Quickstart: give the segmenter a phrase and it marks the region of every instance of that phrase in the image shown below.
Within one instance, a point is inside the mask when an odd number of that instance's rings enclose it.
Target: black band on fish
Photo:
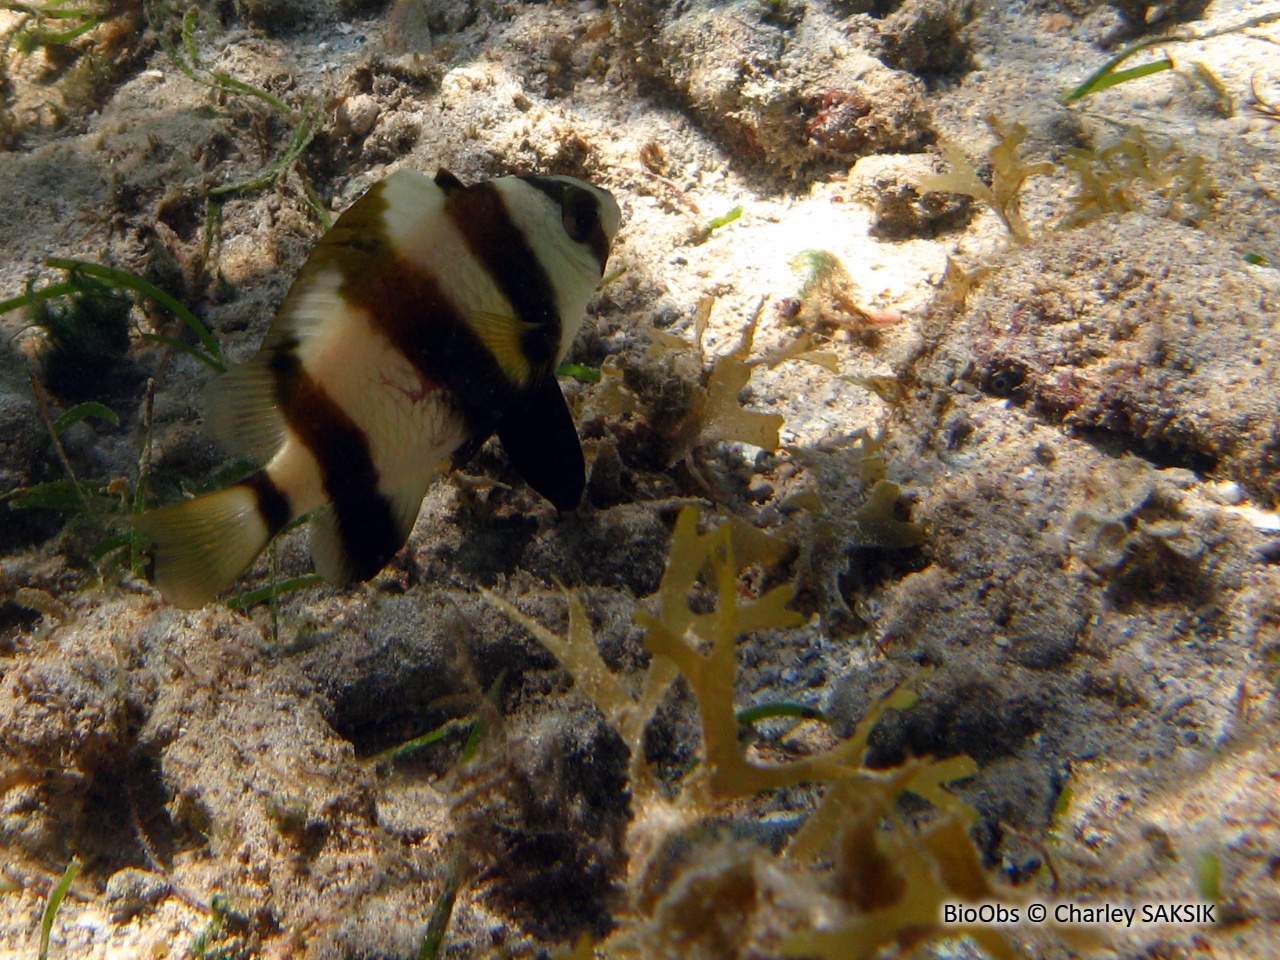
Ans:
[[[576,242],[587,243],[603,274],[610,250],[610,242],[599,214],[599,201],[584,189],[554,178],[531,175],[519,178],[546,195],[559,205],[567,234]]]
[[[561,322],[551,281],[524,234],[512,221],[499,190],[490,183],[481,183],[461,192],[449,194],[444,207],[446,213],[463,236],[470,250],[483,265],[515,310],[519,320],[532,326],[523,338],[524,353],[534,367],[552,364],[560,344]]]
[[[387,202],[380,183],[340,219],[313,252],[307,267],[314,270],[337,269],[344,278],[339,292],[346,302],[367,310],[373,323],[409,361],[425,381],[440,383],[448,387],[470,430],[488,435],[515,393],[494,358],[454,308],[435,277],[405,260],[388,242],[384,230]],[[441,169],[435,181],[447,195],[472,193],[452,175]]]
[[[271,366],[277,378],[277,396],[289,427],[298,435],[318,464],[323,488],[335,512],[337,525],[351,576],[362,581],[373,577],[394,555],[404,543],[390,501],[379,491],[379,478],[366,434],[301,367],[293,350],[284,342],[275,348]]]
[[[271,537],[281,531],[291,518],[292,512],[288,497],[271,479],[265,471],[259,470],[240,483],[252,490],[256,498],[258,511],[267,527]]]
[[[517,393],[489,350],[447,300],[435,278],[397,257],[389,259],[384,277],[380,271],[371,278],[369,293],[359,301],[380,331],[404,355],[425,380],[441,383],[448,387],[471,432],[488,435],[503,412],[511,405]]]

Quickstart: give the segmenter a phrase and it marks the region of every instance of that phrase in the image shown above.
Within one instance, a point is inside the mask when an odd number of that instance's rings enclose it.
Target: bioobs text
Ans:
[[[998,903],[989,903],[973,906],[958,904],[944,904],[942,908],[942,923],[947,924],[979,924],[990,925],[1015,924],[1021,922],[1020,908]]]

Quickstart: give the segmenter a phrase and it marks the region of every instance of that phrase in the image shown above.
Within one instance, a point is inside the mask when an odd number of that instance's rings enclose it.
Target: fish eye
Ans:
[[[586,191],[579,189],[571,189],[566,192],[562,201],[562,223],[567,234],[574,242],[583,243],[588,241],[596,230],[600,221],[599,209],[595,197]]]

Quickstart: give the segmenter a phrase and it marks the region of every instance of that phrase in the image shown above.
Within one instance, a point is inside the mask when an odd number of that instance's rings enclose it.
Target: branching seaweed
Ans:
[[[147,300],[175,314],[200,342],[200,347],[160,333],[144,333],[140,336],[183,350],[217,371],[225,370],[217,340],[194,314],[176,299],[135,274],[108,266],[64,258],[48,258],[47,265],[67,272],[67,280],[36,287],[32,282],[24,294],[0,302],[0,314],[26,307],[45,336],[40,351],[45,382],[65,398],[78,399],[98,382],[93,373],[100,367],[116,375],[129,346],[127,319],[133,307]],[[77,476],[61,441],[65,431],[91,417],[119,427],[121,419],[114,409],[98,400],[83,400],[54,416],[53,402],[35,374],[30,384],[66,477],[4,491],[0,501],[21,509],[48,509],[88,521],[100,537],[88,553],[103,579],[116,569],[121,550],[125,551],[127,567],[136,574],[142,572],[141,539],[136,530],[119,530],[119,518],[144,509],[150,475],[151,430],[155,381],[147,380],[140,425],[142,435],[136,482],[120,477],[88,480]],[[65,390],[64,381],[73,383],[75,390]]]
[[[67,6],[64,0],[56,0],[43,4],[33,4],[4,0],[0,5],[0,10],[8,10],[25,15],[12,39],[15,48],[23,53],[30,53],[41,47],[65,45],[87,34],[103,22],[105,11],[97,4],[91,2],[84,5]]]
[[[1203,156],[1185,154],[1174,142],[1155,142],[1138,126],[1130,126],[1118,141],[1102,149],[1067,148],[1062,164],[1077,181],[1076,191],[1068,197],[1072,207],[1060,225],[1068,228],[1107,214],[1147,209],[1155,197],[1164,207],[1151,213],[1180,221],[1195,223],[1212,211],[1215,185]],[[1029,176],[1053,174],[1058,168],[1050,161],[1026,164],[1019,157],[1019,145],[1027,134],[1023,125],[990,121],[999,141],[991,150],[992,182],[989,187],[957,148],[944,144],[942,148],[953,169],[946,174],[924,178],[920,190],[962,193],[983,201],[995,210],[1015,238],[1025,242],[1032,237],[1021,212],[1019,194]]]
[[[700,534],[698,511],[687,507],[677,519],[666,571],[649,609],[635,613],[654,659],[637,684],[612,675],[599,655],[579,596],[568,591],[569,631],[560,637],[488,590],[485,597],[535,635],[573,675],[577,688],[595,702],[632,750],[632,799],[638,810],[628,832],[630,913],[617,915],[615,931],[592,951],[581,939],[566,957],[708,956],[738,956],[755,933],[763,932],[789,956],[860,960],[892,945],[904,949],[932,940],[967,934],[999,960],[1016,956],[1004,928],[942,926],[940,908],[943,902],[1023,899],[988,875],[967,829],[977,821],[973,809],[945,788],[947,784],[977,771],[969,757],[911,759],[892,769],[870,771],[861,765],[872,731],[886,711],[910,707],[916,695],[906,686],[875,704],[851,736],[827,751],[769,764],[752,758],[739,740],[741,717],[735,709],[737,639],[745,633],[798,626],[802,619],[787,607],[794,587],[787,582],[749,600],[740,595],[739,568],[758,558],[759,541],[745,537],[740,522],[731,520]],[[683,676],[695,696],[702,734],[702,760],[680,783],[674,800],[657,790],[644,758],[644,729],[675,676]],[[765,792],[801,784],[824,784],[823,797],[781,854],[693,827]],[[922,827],[911,826],[900,813],[896,800],[906,792],[928,800],[936,812]],[[711,845],[698,856],[672,862],[670,850],[694,842]],[[731,916],[736,947],[723,944],[725,916]],[[819,901],[826,905],[820,912],[797,906]],[[689,604],[694,594],[704,597],[696,611]],[[707,592],[715,599],[711,610],[704,609]],[[787,708],[786,715],[805,715],[807,711]]]
[[[981,201],[991,207],[1014,237],[1022,242],[1030,239],[1030,232],[1021,212],[1020,192],[1029,177],[1048,175],[1054,171],[1054,165],[1047,161],[1028,163],[1022,159],[1020,148],[1027,135],[1027,129],[1020,123],[1006,123],[994,117],[987,120],[999,140],[990,153],[992,182],[989,186],[978,175],[977,171],[956,145],[943,142],[941,149],[952,169],[948,173],[924,178],[919,185],[921,193],[931,191],[960,193]]]
[[[176,338],[156,333],[144,333],[142,338],[153,340],[181,350],[218,372],[226,371],[219,344],[201,320],[178,300],[138,275],[116,268],[80,260],[54,257],[46,260],[48,266],[66,271],[68,276],[65,281],[37,287],[32,283],[24,294],[0,302],[0,314],[24,307],[39,311],[49,300],[90,296],[120,298],[123,291],[129,291],[171,312],[199,340],[199,348]],[[93,331],[86,329],[83,334],[90,335]]]
[[[188,8],[182,16],[176,38],[168,9],[157,0],[147,0],[144,6],[149,23],[156,32],[165,51],[177,67],[193,81],[224,93],[249,95],[262,101],[291,119],[297,119],[291,108],[269,92],[231,76],[225,72],[206,68],[201,60],[195,36],[201,9],[194,5]]]
[[[258,174],[243,180],[209,188],[209,196],[220,196],[232,193],[253,191],[264,188],[286,173],[296,162],[310,143],[316,132],[320,115],[319,110],[309,103],[302,110],[289,145],[279,158]],[[321,218],[327,228],[327,214]]]
[[[1120,141],[1099,150],[1068,148],[1063,162],[1077,179],[1076,191],[1068,198],[1073,208],[1064,221],[1064,226],[1073,226],[1106,214],[1144,209],[1147,197],[1158,197],[1165,203],[1164,216],[1181,221],[1196,221],[1211,211],[1214,186],[1203,157],[1182,155],[1175,143],[1159,144],[1151,140],[1140,127],[1128,127]]]
[[[688,409],[672,429],[672,452],[668,461],[674,463],[687,457],[695,447],[719,441],[740,441],[771,451],[778,450],[784,418],[778,414],[766,414],[744,409],[739,402],[739,395],[750,379],[755,364],[750,361],[755,332],[763,307],[762,301],[745,326],[738,344],[728,353],[714,359],[709,367],[705,367],[703,340],[714,305],[714,297],[704,297],[697,305],[693,349],[702,368],[699,386]],[[650,353],[671,354],[689,350],[690,344],[679,337],[652,329],[649,333],[654,345]]]
[[[223,71],[207,67],[202,61],[195,35],[200,16],[200,8],[192,5],[185,12],[176,31],[166,9],[159,0],[147,0],[145,7],[148,20],[159,37],[163,48],[177,67],[192,80],[221,94],[255,98],[283,115],[294,127],[290,142],[278,158],[259,173],[241,180],[208,188],[209,197],[263,189],[293,170],[318,130],[321,111],[316,103],[309,101],[296,110],[267,90],[239,79]],[[303,193],[305,202],[326,229],[332,224],[329,214],[304,178]]]
[[[968,817],[949,809],[918,830],[908,829],[891,807],[877,806],[877,799],[843,784],[828,789],[828,798],[845,794],[831,804],[839,813],[838,827],[831,818],[829,853],[833,861],[830,879],[843,896],[849,915],[833,923],[795,933],[785,941],[786,956],[840,960],[862,960],[891,945],[905,951],[928,942],[960,936],[971,937],[995,960],[1017,960],[1019,955],[1006,928],[981,925],[941,924],[943,903],[976,903],[998,899],[1001,903],[1021,903],[1025,898],[995,883],[982,866],[979,855],[967,833]],[[913,783],[912,792],[938,785],[936,768],[923,783]],[[884,820],[894,824],[896,829],[883,830]],[[934,797],[950,797],[939,788]],[[959,771],[942,771],[942,777]]]
[[[794,592],[791,583],[777,586],[755,601],[744,601],[738,596],[733,523],[723,524],[706,535],[697,534],[698,511],[686,507],[677,520],[670,557],[658,595],[658,614],[637,610],[636,621],[647,630],[646,645],[654,656],[672,662],[694,690],[702,723],[707,784],[712,800],[728,800],[809,780],[822,779],[827,758],[765,766],[747,760],[738,741],[738,721],[734,703],[734,684],[725,682],[736,675],[736,639],[744,633],[798,625],[804,618],[786,607]],[[710,613],[694,613],[689,606],[689,595],[705,570],[718,603]],[[708,641],[711,649],[704,653],[697,647]]]
[[[526,615],[506,599],[482,587],[480,591],[484,598],[531,633],[574,677],[575,687],[592,701],[611,722],[628,745],[640,745],[643,731],[677,674],[674,664],[655,665],[646,672],[640,692],[636,694],[610,671],[598,651],[582,601],[576,593],[568,592],[569,622],[567,633],[561,637]],[[653,789],[652,776],[644,762],[644,750],[632,749],[630,779],[637,788]]]

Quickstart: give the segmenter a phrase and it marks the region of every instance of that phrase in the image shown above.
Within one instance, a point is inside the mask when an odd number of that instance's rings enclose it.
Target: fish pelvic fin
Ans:
[[[208,603],[247,569],[284,522],[264,515],[260,479],[266,475],[260,472],[247,480],[217,492],[145,513],[132,520],[132,524],[155,545],[152,581],[166,600],[177,608],[195,609]]]
[[[510,462],[532,488],[547,499],[560,511],[572,510],[578,506],[585,490],[585,462],[579,438],[560,385],[554,376],[548,375],[527,392],[497,425],[497,432]]]

